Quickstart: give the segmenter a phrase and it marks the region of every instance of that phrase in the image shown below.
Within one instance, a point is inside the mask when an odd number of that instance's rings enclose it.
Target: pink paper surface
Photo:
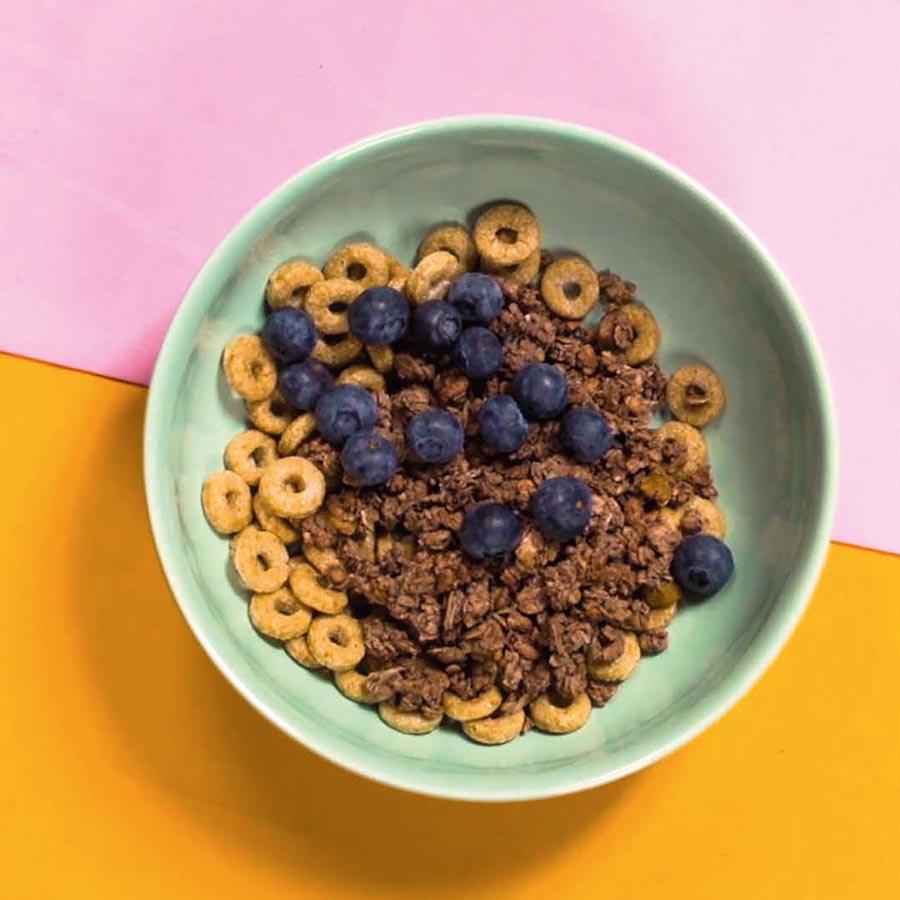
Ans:
[[[620,135],[672,161],[717,193],[753,228],[778,259],[804,300],[827,358],[840,414],[842,483],[836,538],[900,552],[900,484],[895,465],[900,437],[896,404],[878,400],[899,381],[900,300],[896,272],[900,247],[900,118],[898,114],[900,5],[892,0],[757,0],[747,3],[695,0],[564,0],[473,0],[451,3],[404,0],[226,3],[209,0],[5,1],[0,19],[0,349],[117,377],[146,382],[164,330],[191,276],[237,219],[284,178],[337,147],[377,131],[424,118],[475,112],[534,114],[573,121]]]

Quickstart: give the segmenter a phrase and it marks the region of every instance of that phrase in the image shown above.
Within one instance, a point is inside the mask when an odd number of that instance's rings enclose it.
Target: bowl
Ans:
[[[250,212],[220,244],[191,284],[168,332],[153,375],[146,416],[145,473],[149,512],[160,558],[177,601],[197,638],[226,677],[263,715],[307,747],[346,768],[387,784],[430,795],[473,800],[517,800],[569,793],[613,780],[648,765],[691,739],[731,707],[769,666],[801,615],[824,560],[835,496],[836,438],[825,372],[808,323],[792,290],[762,246],[722,203],[672,166],[620,140],[572,125],[524,118],[491,116],[449,119],[414,125],[360,142],[313,165],[282,185]],[[576,249],[635,282],[663,328],[660,362],[667,372],[689,360],[703,360],[721,372],[729,393],[727,411],[707,432],[738,573],[724,593],[677,615],[667,653],[645,661],[608,707],[595,712],[584,729],[563,737],[532,732],[502,747],[477,746],[449,728],[421,737],[399,734],[382,723],[375,711],[346,700],[329,681],[303,669],[252,630],[243,601],[228,572],[228,543],[209,529],[201,510],[200,491],[205,475],[221,467],[223,446],[242,426],[242,407],[230,394],[220,370],[221,353],[228,339],[261,326],[265,279],[278,263],[297,254],[322,262],[341,242],[375,240],[409,261],[428,227],[439,221],[465,220],[472,209],[496,198],[516,198],[532,206],[543,224],[547,247]]]

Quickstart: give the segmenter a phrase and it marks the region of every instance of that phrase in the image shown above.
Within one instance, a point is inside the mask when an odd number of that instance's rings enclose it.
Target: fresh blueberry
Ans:
[[[569,390],[565,376],[557,367],[544,363],[533,363],[525,366],[517,372],[512,381],[512,394],[527,418],[539,420],[548,420],[557,417],[563,410],[568,402]]]
[[[438,352],[450,349],[459,339],[462,328],[462,321],[456,308],[446,301],[433,300],[416,307],[412,314],[412,333],[415,340],[424,350]]]
[[[312,351],[316,343],[317,333],[313,320],[309,314],[304,311],[291,307],[283,307],[275,310],[268,316],[261,332],[261,337],[270,353],[277,362],[284,365],[306,359]]]
[[[302,362],[291,364],[282,369],[278,377],[278,387],[286,402],[296,411],[307,411],[313,409],[322,394],[334,385],[334,378],[330,371],[320,362],[314,359],[307,359]]]
[[[386,483],[394,474],[398,467],[398,456],[397,449],[391,441],[384,437],[371,431],[353,433],[346,441],[341,454],[341,459],[343,470],[349,482],[356,485],[369,486]]]
[[[464,322],[487,324],[500,313],[503,303],[503,294],[500,285],[496,279],[483,273],[466,273],[452,284],[447,295],[447,300],[457,308]]]
[[[340,384],[323,393],[315,407],[316,424],[321,435],[330,443],[341,447],[349,436],[357,432],[371,430],[377,422],[377,405],[374,395],[368,390],[358,385],[350,384]]]
[[[467,377],[474,380],[483,380],[492,376],[499,370],[503,360],[503,351],[501,343],[495,334],[485,327],[477,326],[463,330],[456,348],[457,360],[460,368]]]
[[[446,464],[462,451],[465,437],[462,426],[457,418],[446,410],[432,409],[420,413],[413,417],[406,429],[406,438],[411,451],[420,461],[430,464]]]
[[[609,450],[613,443],[613,434],[611,425],[603,414],[579,405],[567,411],[561,420],[560,433],[561,445],[580,463],[592,463],[602,458]]]
[[[475,559],[482,559],[514,551],[521,541],[523,532],[523,523],[506,504],[488,502],[476,506],[465,515],[460,535],[461,544],[466,553]]]
[[[507,395],[497,395],[485,401],[478,415],[479,428],[482,439],[487,447],[499,453],[511,453],[520,448],[527,439],[529,432],[528,424],[515,400]]]
[[[579,478],[563,476],[551,478],[543,482],[532,497],[531,508],[537,525],[544,536],[553,540],[564,541],[575,538],[583,532],[590,518],[592,510],[592,493],[587,484]]]
[[[672,569],[675,579],[684,591],[702,597],[709,597],[722,589],[732,576],[734,571],[734,559],[731,551],[723,541],[711,535],[701,533],[685,538],[676,549],[673,560]]]
[[[388,286],[379,286],[366,289],[351,303],[348,312],[350,331],[364,343],[376,345],[391,345],[407,334],[410,316],[410,309],[408,301],[400,291]]]

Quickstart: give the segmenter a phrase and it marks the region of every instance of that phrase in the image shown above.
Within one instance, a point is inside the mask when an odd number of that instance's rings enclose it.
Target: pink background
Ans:
[[[900,247],[900,117],[898,113],[900,5],[892,0],[732,0],[563,0],[487,0],[451,3],[404,0],[226,3],[209,0],[96,0],[44,2],[5,0],[0,7],[0,303],[0,349],[125,379],[146,382],[163,332],[190,278],[225,232],[261,196],[315,158],[365,135],[423,118],[478,111],[545,115],[607,130],[656,152],[690,173],[726,201],[767,244],[801,293],[826,354],[839,407],[843,476],[836,538],[900,552],[900,483],[895,462],[900,441],[896,403],[876,400],[900,381],[900,306],[896,270]]]

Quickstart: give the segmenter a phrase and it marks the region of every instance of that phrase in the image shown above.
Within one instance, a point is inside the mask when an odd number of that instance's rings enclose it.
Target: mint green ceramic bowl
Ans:
[[[169,329],[153,376],[146,421],[145,464],[148,504],[158,550],[174,594],[198,639],[229,681],[269,720],[322,756],[370,778],[421,793],[474,800],[512,800],[558,795],[610,781],[650,764],[695,736],[732,706],[762,674],[790,634],[814,586],[826,550],[836,485],[834,423],[823,364],[799,304],[779,270],[751,234],[719,201],[667,164],[619,140],[571,125],[508,117],[476,117],[429,122],[376,137],[336,153],[302,172],[261,202],[224,240],[196,277]],[[418,241],[433,222],[464,219],[472,208],[494,198],[518,198],[539,214],[549,248],[575,248],[636,282],[664,329],[660,363],[668,370],[698,358],[720,371],[730,394],[727,413],[707,431],[737,564],[737,577],[723,594],[676,617],[668,653],[645,661],[608,708],[597,711],[583,729],[566,737],[531,734],[502,747],[484,747],[467,742],[457,731],[441,729],[425,737],[404,736],[383,725],[373,710],[356,705],[252,631],[244,602],[228,575],[228,546],[204,521],[199,498],[203,477],[221,466],[223,445],[242,425],[242,410],[226,388],[218,363],[227,340],[261,325],[263,288],[272,267],[296,253],[321,261],[348,238],[374,240],[411,260]]]

